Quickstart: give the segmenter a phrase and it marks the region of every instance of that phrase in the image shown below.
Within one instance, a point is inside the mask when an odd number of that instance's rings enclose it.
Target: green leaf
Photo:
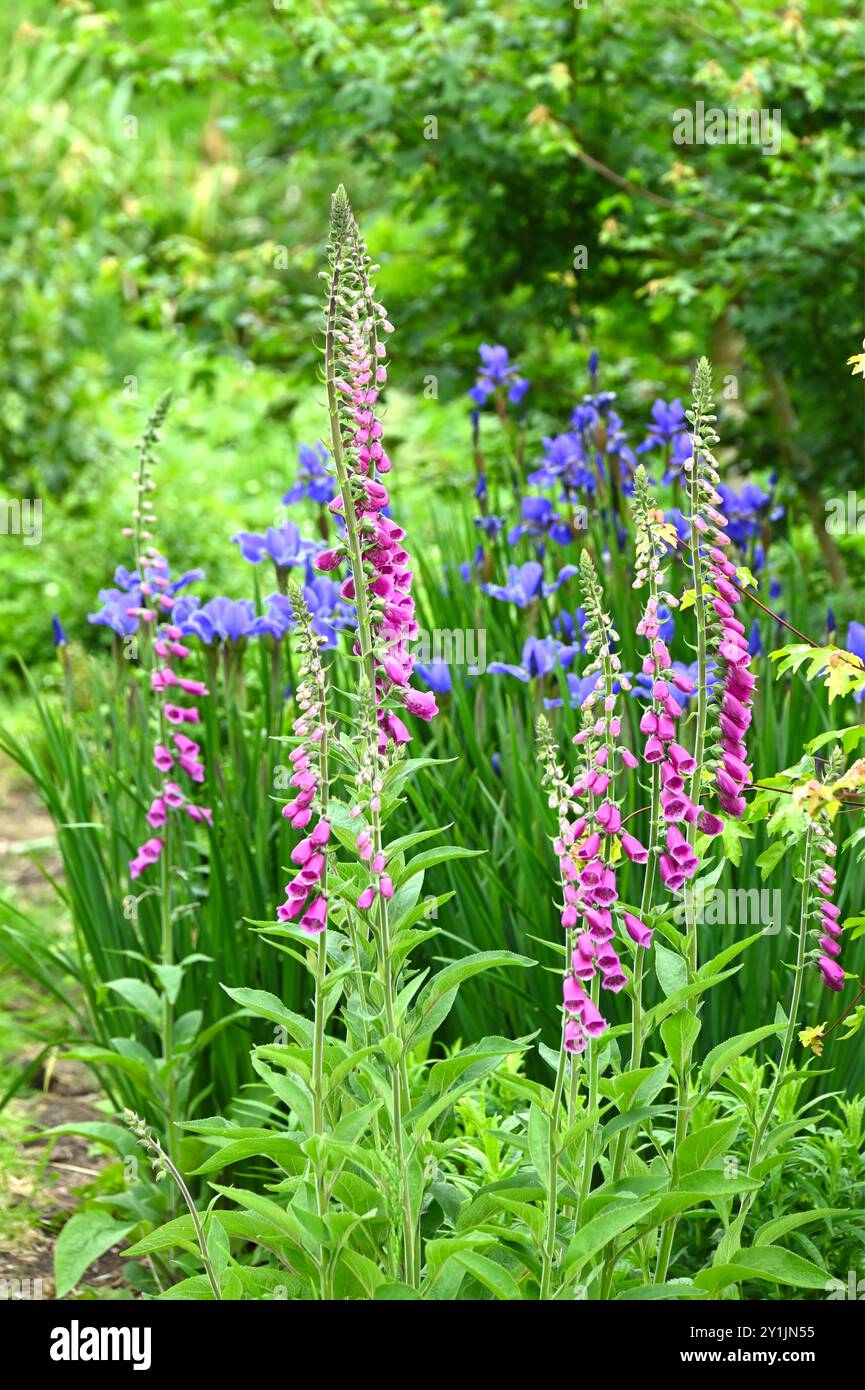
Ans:
[[[549,1180],[549,1153],[551,1118],[538,1104],[532,1104],[529,1111],[528,1128],[529,1151],[541,1184],[545,1187]]]
[[[816,1220],[822,1221],[833,1216],[841,1216],[849,1214],[846,1208],[816,1207],[808,1211],[793,1213],[771,1219],[759,1227],[753,1238],[753,1247],[766,1247],[792,1230]]]
[[[782,1031],[784,1024],[770,1024],[733,1037],[722,1042],[710,1051],[704,1060],[701,1075],[701,1089],[709,1089],[733,1061],[763,1040]]]
[[[285,1166],[287,1160],[303,1158],[300,1148],[296,1141],[284,1135],[264,1133],[260,1137],[240,1139],[228,1143],[213,1153],[198,1167],[190,1171],[195,1176],[218,1171],[245,1158],[260,1155],[271,1157],[278,1164]]]
[[[53,1127],[39,1131],[39,1138],[45,1138],[57,1135],[78,1135],[108,1146],[122,1156],[136,1155],[140,1153],[138,1142],[129,1130],[120,1125],[98,1121],[83,1121],[76,1123],[70,1123]]]
[[[505,950],[491,950],[470,955],[448,964],[427,983],[420,995],[413,1013],[418,1020],[410,1036],[409,1042],[414,1043],[430,1034],[447,1015],[461,983],[478,973],[500,966],[534,967],[536,960]],[[430,1014],[437,1018],[433,1028],[430,1024]]]
[[[275,1071],[254,1055],[251,1060],[254,1070],[296,1117],[303,1131],[308,1134],[313,1130],[313,1104],[310,1089],[300,1080]]]
[[[107,987],[116,993],[136,1012],[142,1016],[159,1032],[162,1022],[162,1006],[159,996],[153,988],[145,982],[133,977],[125,977],[107,982]]]
[[[500,1265],[487,1257],[472,1250],[462,1250],[451,1257],[470,1274],[491,1291],[498,1300],[507,1301],[522,1301],[522,1295],[518,1286],[510,1273]]]
[[[170,1301],[174,1300],[189,1301],[215,1301],[210,1282],[206,1275],[196,1275],[181,1281],[157,1296],[158,1301]]]
[[[471,850],[460,846],[448,845],[426,851],[408,862],[398,879],[397,886],[402,886],[417,874],[423,873],[429,868],[442,863],[457,859],[477,857],[486,852],[482,850]]]
[[[617,1301],[685,1299],[696,1300],[706,1299],[704,1291],[695,1288],[689,1279],[684,1281],[644,1285],[634,1288],[628,1289],[617,1294]]]
[[[648,1197],[635,1202],[631,1201],[612,1207],[607,1208],[580,1228],[572,1238],[565,1257],[563,1268],[565,1272],[581,1268],[584,1263],[619,1235],[638,1223],[654,1206],[656,1198]]]
[[[740,1119],[717,1121],[687,1135],[679,1147],[677,1158],[678,1173],[680,1178],[704,1167],[715,1157],[730,1150],[740,1127]]]
[[[123,1240],[134,1227],[135,1223],[119,1224],[108,1212],[101,1210],[84,1210],[73,1215],[62,1229],[55,1245],[54,1260],[56,1298],[61,1299],[75,1286],[86,1269],[109,1249]]]
[[[735,1255],[733,1263],[718,1265],[701,1271],[695,1278],[695,1285],[705,1289],[714,1296],[731,1284],[754,1279],[809,1289],[826,1290],[831,1281],[825,1270],[792,1252],[774,1247],[741,1250]]]
[[[179,1246],[187,1250],[198,1251],[191,1214],[187,1213],[161,1226],[142,1238],[123,1252],[123,1256],[138,1258]],[[247,1213],[231,1211],[220,1211],[220,1220],[224,1230],[230,1235],[244,1240],[264,1243],[278,1235],[276,1228],[262,1220],[259,1215],[254,1216]]]
[[[147,1090],[150,1080],[150,1074],[147,1066],[143,1061],[106,1048],[96,1046],[83,1045],[66,1050],[64,1057],[80,1060],[94,1067],[103,1066],[119,1070],[129,1075],[141,1089]]]
[[[176,1003],[185,973],[184,966],[180,964],[171,965],[167,964],[157,964],[152,968],[172,1006]]]
[[[222,983],[221,989],[251,1015],[263,1018],[283,1026],[296,1041],[302,1044],[311,1045],[313,1040],[313,1024],[306,1019],[287,1009],[277,997],[265,991],[248,988],[230,988]]]
[[[687,985],[688,972],[686,960],[677,952],[672,951],[664,947],[656,939],[654,953],[656,974],[663,993],[667,998]]]
[[[617,1115],[604,1126],[602,1133],[604,1146],[620,1131],[625,1130],[661,1114],[669,1113],[672,1107],[663,1105],[658,1106],[651,1105],[640,1107]]]
[[[696,1041],[701,1029],[701,1023],[695,1015],[685,1009],[662,1021],[660,1028],[661,1036],[667,1053],[678,1075],[682,1076],[686,1069]]]

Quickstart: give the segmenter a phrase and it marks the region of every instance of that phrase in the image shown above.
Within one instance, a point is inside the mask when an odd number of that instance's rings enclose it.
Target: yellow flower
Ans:
[[[823,1049],[823,1035],[826,1023],[822,1023],[817,1026],[800,1031],[799,1035],[799,1039],[803,1046],[810,1049],[818,1057],[822,1055]]]
[[[863,339],[863,352],[852,356],[847,359],[848,365],[853,364],[853,375],[862,374],[865,380],[865,339]]]

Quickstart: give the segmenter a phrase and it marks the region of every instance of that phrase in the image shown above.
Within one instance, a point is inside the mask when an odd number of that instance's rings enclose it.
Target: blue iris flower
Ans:
[[[317,576],[308,569],[306,581],[303,587],[303,596],[312,618],[312,629],[325,638],[324,646],[329,649],[336,647],[338,640],[337,631],[355,622],[353,611],[341,603],[337,585],[325,576]],[[294,627],[295,621],[290,599],[286,595],[275,593],[266,598],[266,613],[254,619],[247,635],[270,636],[279,641]]]
[[[531,561],[519,566],[509,566],[507,584],[502,586],[487,583],[482,586],[484,592],[499,600],[513,603],[518,607],[523,608],[542,595],[546,597],[555,592],[568,579],[578,572],[576,566],[566,565],[561,569],[552,583],[544,583],[543,567],[538,561]]]
[[[500,516],[490,515],[483,517],[475,517],[474,522],[475,526],[485,534],[491,537],[498,535],[504,528],[507,524],[505,518]]]
[[[231,538],[232,542],[238,544],[243,558],[251,563],[258,564],[267,555],[278,569],[288,569],[305,563],[307,557],[315,548],[314,542],[302,540],[298,527],[292,521],[288,521],[280,528],[269,527],[264,534],[241,532]]]
[[[168,563],[162,559],[143,568],[143,581],[137,571],[129,571],[123,566],[118,566],[114,575],[114,587],[98,591],[98,597],[103,607],[95,613],[87,614],[88,622],[94,625],[108,626],[120,637],[131,635],[137,631],[140,619],[131,615],[129,610],[148,607],[152,601],[152,595],[146,597],[142,591],[142,583],[148,584],[173,597],[189,585],[204,578],[204,570],[196,568],[186,572],[176,581],[168,582],[170,574]]]
[[[657,616],[659,620],[659,636],[666,644],[670,644],[675,634],[675,620],[667,605],[659,603],[657,609]]]
[[[479,405],[484,405],[489,397],[499,389],[508,388],[508,400],[513,404],[520,404],[529,386],[530,382],[521,376],[517,364],[510,362],[508,349],[501,345],[480,344],[479,353],[481,361],[475,386],[467,393]]]
[[[548,535],[560,545],[568,544],[572,538],[570,528],[554,508],[552,502],[547,498],[528,495],[522,498],[521,511],[521,521],[508,534],[508,540],[511,545],[516,544],[524,535],[539,540]]]
[[[487,668],[487,674],[507,674],[515,677],[524,683],[547,676],[559,666],[565,667],[570,664],[575,653],[575,648],[569,647],[552,637],[540,638],[532,636],[525,640],[522,648],[520,665],[497,662],[490,663]]]
[[[337,489],[336,481],[327,468],[328,454],[323,444],[319,442],[315,446],[301,445],[299,451],[300,472],[295,482],[282,499],[284,505],[291,505],[307,499],[319,505],[327,505],[335,496]]]
[[[55,648],[64,647],[68,645],[68,637],[57,615],[51,614],[53,644]]]
[[[249,600],[233,600],[224,596],[217,596],[201,606],[185,607],[179,613],[176,609],[172,617],[186,635],[196,635],[206,646],[218,641],[234,643],[255,634],[256,617],[253,603]]]
[[[543,438],[544,455],[539,468],[528,475],[528,483],[533,486],[549,487],[561,484],[564,495],[583,490],[592,491],[596,485],[594,475],[585,463],[586,449],[578,433],[568,431],[558,435]]]
[[[653,404],[646,439],[638,446],[637,453],[643,453],[659,447],[664,447],[672,443],[677,437],[687,430],[687,424],[684,408],[679,398],[674,398],[669,404],[659,397]]]
[[[597,689],[600,677],[598,672],[588,676],[582,677],[575,673],[569,672],[566,676],[566,684],[571,708],[581,707],[586,698]],[[550,699],[544,699],[545,708],[549,709],[562,707],[564,702],[562,699]]]
[[[851,621],[848,628],[846,648],[850,653],[858,657],[865,663],[865,625],[855,621]],[[865,689],[856,690],[853,697],[856,703],[861,703],[865,697]]]
[[[446,662],[433,660],[427,665],[416,663],[413,668],[414,673],[418,675],[427,687],[438,694],[446,694],[452,690],[452,679],[450,669]]]
[[[751,539],[760,533],[763,521],[767,516],[770,521],[776,521],[784,515],[784,507],[774,504],[772,494],[765,492],[754,482],[745,482],[738,492],[727,484],[721,483],[717,487],[722,499],[722,509],[728,520],[728,535],[739,548],[744,550]]]
[[[568,645],[582,648],[583,644],[582,634],[584,629],[587,616],[584,609],[578,608],[573,615],[565,610],[561,610],[553,620],[554,629],[558,637]]]

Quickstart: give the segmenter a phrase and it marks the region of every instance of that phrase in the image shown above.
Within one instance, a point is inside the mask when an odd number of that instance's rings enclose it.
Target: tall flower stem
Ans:
[[[702,562],[700,552],[701,532],[696,522],[702,507],[699,489],[699,464],[705,415],[711,408],[711,377],[708,364],[703,358],[698,367],[694,390],[693,449],[689,478],[690,548],[694,590],[694,607],[697,626],[697,644],[696,723],[694,749],[695,766],[691,777],[689,797],[694,806],[699,807],[705,750],[709,697],[707,682],[708,648],[707,619],[704,595]],[[675,1180],[679,1148],[687,1135],[690,1117],[688,1107],[688,1080],[691,1058],[689,1049],[678,1080],[677,1113],[672,1162],[672,1173]],[[694,981],[698,968],[697,910],[693,892],[685,890],[686,949],[690,984]],[[662,1227],[654,1283],[665,1282],[677,1223],[674,1216]],[[688,824],[687,841],[693,852],[696,843],[697,819]],[[696,1016],[699,996],[695,994],[686,1004],[687,1009]]]
[[[343,509],[349,548],[350,563],[354,581],[360,651],[367,673],[371,692],[375,692],[375,672],[370,618],[367,600],[362,547],[348,470],[344,454],[336,377],[336,328],[344,246],[340,240],[334,242],[331,285],[326,314],[325,341],[325,369],[329,424],[332,452]]]
[[[215,1300],[220,1301],[222,1297],[219,1282],[212,1264],[199,1214],[189,1190],[179,1170],[157,1140],[150,1134],[142,1120],[130,1110],[125,1110],[125,1116],[130,1128],[141,1146],[151,1150],[156,1156],[157,1180],[167,1174],[171,1176],[186,1204],[189,1211],[196,1240],[208,1280]]]
[[[586,1132],[584,1147],[583,1166],[576,1222],[578,1227],[583,1206],[590,1193],[595,1160],[595,1153],[593,1129],[590,1122]],[[589,1117],[597,1107],[599,1078],[599,1049],[596,1042],[588,1048],[588,1080],[586,1100],[586,1109]],[[597,1006],[600,991],[598,977],[594,976],[590,986],[590,997],[593,1004]]]
[[[803,879],[796,965],[786,1028],[774,1083],[756,1127],[747,1168],[747,1176],[751,1175],[760,1158],[764,1138],[781,1090],[785,1082],[786,1072],[795,1035],[804,976],[808,926],[808,911],[814,830],[813,825],[809,824],[806,834],[803,864]],[[751,1206],[752,1195],[746,1192],[743,1196],[740,1212],[743,1216]]]
[[[703,767],[709,695],[707,684],[707,625],[704,601],[702,569],[699,551],[700,535],[696,522],[700,501],[698,489],[697,445],[690,477],[690,536],[697,631],[697,702],[694,753],[695,765],[690,784],[689,797],[694,806],[699,806]],[[693,893],[687,892],[685,896],[686,926],[686,943],[691,981],[696,974],[698,966],[698,952],[696,910]],[[687,842],[693,851],[696,843],[697,824],[695,820],[688,825]],[[697,999],[696,995],[687,1003],[690,1010],[696,1013]],[[699,414],[695,422],[695,433],[699,433]]]
[[[325,373],[331,445],[345,523],[350,565],[353,579],[359,649],[368,688],[364,697],[375,706],[377,686],[372,624],[367,592],[367,577],[352,481],[344,452],[336,373],[338,312],[351,213],[344,191],[340,188],[333,201],[330,289],[326,312],[325,335]],[[392,1089],[392,1129],[401,1190],[404,1270],[406,1282],[413,1286],[416,1281],[415,1238],[408,1167],[403,1131],[403,1113],[408,1105],[408,1073],[404,1053],[400,1047],[400,1055],[390,1065]],[[398,1041],[396,1022],[396,988],[390,956],[390,937],[387,900],[379,893],[376,907],[379,968],[386,1028],[389,1035]],[[371,825],[376,855],[382,851],[381,817],[373,810]],[[368,285],[364,279],[364,298],[369,301]]]
[[[397,1030],[396,1011],[396,990],[392,967],[387,900],[379,893],[377,902],[380,977],[384,999],[385,1020],[388,1036],[400,1042],[399,1056],[389,1063],[391,1073],[392,1113],[393,1136],[400,1186],[402,1210],[404,1275],[406,1283],[414,1287],[417,1278],[416,1259],[416,1245],[409,1173],[409,1159],[406,1151],[403,1130],[403,1114],[409,1104],[408,1077],[405,1053]],[[376,853],[382,850],[381,820],[377,812],[372,812],[373,835]]]
[[[551,1297],[555,1256],[555,1246],[558,1193],[559,1120],[567,1071],[567,1053],[565,1047],[565,1027],[566,1017],[563,1012],[562,1035],[550,1114],[548,1161],[547,1200],[547,1217],[539,1298],[544,1302]]]
[[[161,1040],[165,1071],[166,1125],[168,1151],[173,1164],[177,1163],[176,1104],[175,1089],[175,1066],[173,1054],[174,1010],[168,990],[163,988]],[[172,967],[174,960],[170,868],[171,840],[170,826],[167,822],[164,831],[164,847],[161,859],[161,932],[160,963],[166,967]]]
[[[635,952],[632,986],[631,1044],[629,1062],[629,1071],[639,1068],[642,1056],[643,1032],[642,988],[645,956],[645,951],[638,947]],[[658,764],[653,763],[651,775],[651,821],[648,846],[649,853],[641,896],[640,916],[643,920],[651,903],[657,864],[656,848],[658,839],[657,831],[660,782]],[[632,1143],[632,1130],[622,1131],[618,1139],[613,1166],[613,1182],[621,1177],[626,1157]]]

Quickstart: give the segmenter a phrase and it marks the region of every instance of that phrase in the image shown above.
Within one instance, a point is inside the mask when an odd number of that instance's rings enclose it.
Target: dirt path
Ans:
[[[61,1136],[50,1141],[25,1142],[31,1134],[54,1126],[102,1118],[96,1106],[99,1099],[91,1074],[82,1064],[48,1058],[28,1086],[0,1115],[0,1298],[53,1297],[53,1249],[58,1231],[77,1205],[80,1191],[96,1180],[106,1160],[91,1153],[88,1142],[76,1136]],[[7,766],[0,765],[0,894],[23,911],[49,921],[57,903],[56,894],[36,865],[40,862],[53,877],[61,877],[62,867],[56,852],[53,824],[27,787],[13,777]],[[5,1028],[0,1066],[0,1094],[13,1083],[15,1074],[39,1052],[39,1024],[56,1012],[56,1006],[7,965],[0,963]],[[87,1271],[86,1283],[97,1289],[111,1289],[122,1285],[123,1261],[111,1250]]]

